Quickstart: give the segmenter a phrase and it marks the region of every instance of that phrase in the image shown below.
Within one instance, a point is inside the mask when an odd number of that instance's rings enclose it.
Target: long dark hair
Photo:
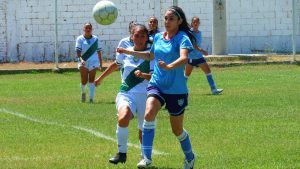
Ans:
[[[191,27],[187,21],[184,11],[179,7],[177,6],[172,6],[167,10],[173,12],[175,16],[176,15],[179,19],[182,19],[182,23],[179,25],[179,29],[180,31],[184,31],[188,36],[193,44],[197,41],[196,40],[194,36],[191,31]]]

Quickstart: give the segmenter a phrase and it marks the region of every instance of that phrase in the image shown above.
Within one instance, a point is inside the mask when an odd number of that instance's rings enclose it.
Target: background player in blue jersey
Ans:
[[[116,107],[118,111],[118,123],[116,132],[117,136],[118,146],[118,152],[113,158],[109,159],[109,163],[118,164],[119,162],[124,163],[126,162],[127,154],[128,127],[130,120],[137,116],[138,120],[138,124],[140,143],[142,143],[141,130],[143,125],[146,102],[147,94],[147,90],[148,80],[150,80],[153,67],[152,61],[150,61],[138,58],[131,55],[117,53],[116,57],[116,61],[111,64],[95,82],[97,86],[110,74],[114,71],[118,69],[119,65],[121,69],[122,84],[119,92],[116,98]],[[134,46],[128,48],[129,50],[140,51],[147,51],[147,43],[149,38],[147,29],[144,25],[136,24],[132,29],[131,36]]]
[[[77,54],[78,60],[78,67],[80,71],[81,79],[81,102],[85,102],[86,98],[86,85],[89,80],[89,100],[91,103],[93,102],[95,87],[94,83],[96,72],[100,65],[101,70],[102,68],[102,63],[101,50],[100,41],[97,36],[93,35],[92,34],[92,27],[91,23],[85,23],[83,29],[83,34],[77,37],[76,42],[75,49]]]
[[[188,78],[192,72],[194,66],[199,66],[205,74],[208,82],[210,86],[212,94],[215,95],[220,93],[224,90],[222,89],[217,89],[215,82],[214,82],[212,74],[209,66],[206,61],[206,60],[203,56],[203,55],[207,56],[208,54],[209,53],[202,48],[201,47],[202,37],[202,33],[203,32],[199,31],[200,20],[198,17],[194,16],[192,19],[191,23],[192,27],[192,32],[196,39],[196,43],[194,46],[195,49],[191,52],[189,54],[189,58],[187,66],[186,64],[185,74]]]
[[[150,16],[148,20],[149,35],[149,39],[152,44],[153,42],[154,36],[161,31],[158,30],[158,21],[156,17],[154,16]]]
[[[183,128],[184,111],[188,103],[188,91],[186,82],[187,80],[184,74],[184,69],[188,59],[188,52],[192,50],[193,48],[192,42],[196,42],[191,32],[189,24],[187,23],[185,15],[181,8],[172,5],[166,12],[164,16],[165,32],[158,33],[154,38],[154,42],[151,48],[150,52],[140,52],[129,50],[122,48],[118,48],[117,51],[121,53],[125,53],[149,60],[154,59],[155,63],[153,73],[147,89],[147,97],[145,117],[143,127],[142,143],[144,154],[144,158],[137,164],[138,168],[146,168],[152,165],[152,149],[155,130],[156,125],[155,118],[161,107],[165,105],[170,115],[170,121],[173,133],[175,134],[179,141],[182,149],[185,155],[184,168],[189,169],[193,168],[195,159],[188,133]]]

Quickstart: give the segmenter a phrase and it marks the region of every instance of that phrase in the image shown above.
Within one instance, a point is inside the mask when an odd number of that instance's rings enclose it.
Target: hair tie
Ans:
[[[174,9],[172,8],[168,10],[171,11],[175,13],[179,18],[180,19],[182,19],[181,15]]]

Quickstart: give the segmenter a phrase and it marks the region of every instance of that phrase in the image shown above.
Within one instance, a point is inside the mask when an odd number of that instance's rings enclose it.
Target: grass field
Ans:
[[[224,88],[224,94],[216,96],[211,96],[208,84],[202,72],[198,70],[194,71],[188,82],[190,92],[189,101],[189,106],[186,111],[185,126],[190,135],[194,151],[197,155],[196,168],[234,168],[238,169],[243,168],[300,168],[300,67],[296,65],[258,65],[234,67],[213,68],[214,77],[219,87]],[[55,168],[59,169],[68,168],[126,168],[131,169],[135,168],[140,156],[140,149],[131,145],[128,150],[128,159],[125,165],[119,165],[115,166],[108,163],[108,159],[117,152],[117,146],[115,142],[116,114],[114,101],[120,84],[120,74],[116,72],[106,79],[102,85],[96,89],[95,104],[80,103],[79,73],[70,72],[61,74],[41,73],[6,75],[0,75],[0,168],[6,169],[11,168]],[[155,167],[159,169],[172,169],[182,168],[184,157],[177,139],[171,132],[167,111],[163,110],[159,113],[154,148],[158,151],[166,153],[161,155],[156,154],[153,158]],[[137,121],[133,120],[130,125],[129,132],[129,142],[133,145],[138,145],[137,128]]]

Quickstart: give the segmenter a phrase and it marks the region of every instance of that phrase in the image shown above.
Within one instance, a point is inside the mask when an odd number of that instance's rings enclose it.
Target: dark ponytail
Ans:
[[[172,6],[167,10],[172,12],[180,19],[182,19],[182,23],[179,25],[179,29],[180,31],[184,31],[188,36],[193,44],[196,43],[196,40],[194,36],[191,31],[191,27],[188,23],[184,12],[180,7],[176,6]]]

